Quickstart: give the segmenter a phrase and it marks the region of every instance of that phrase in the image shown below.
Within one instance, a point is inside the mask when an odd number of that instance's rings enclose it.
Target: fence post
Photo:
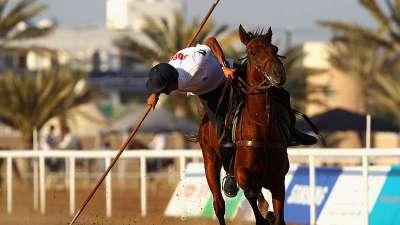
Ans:
[[[12,159],[11,157],[7,157],[6,167],[7,181],[7,213],[11,214],[12,212],[12,195],[13,197],[12,191],[13,187],[12,182],[13,184],[12,173]]]
[[[39,180],[38,169],[38,161],[37,157],[33,157],[32,159],[33,163],[33,205],[34,211],[37,211],[39,207],[39,185],[38,178]],[[39,137],[37,128],[34,128],[33,131],[33,151],[36,152],[38,151],[39,147]]]
[[[181,203],[182,217],[186,217],[186,201],[185,196],[186,198],[185,187],[185,158],[184,156],[180,156],[179,159],[179,170],[181,185]]]
[[[142,217],[146,216],[147,212],[147,200],[146,179],[146,169],[147,167],[146,162],[146,158],[145,156],[141,156],[140,159],[140,184],[141,202],[141,213]]]
[[[368,219],[369,213],[369,198],[368,193],[369,195],[368,174],[368,159],[367,152],[365,152],[362,157],[362,172],[364,188],[364,206],[362,211],[363,219],[363,224],[368,225],[369,223],[369,217]]]
[[[73,215],[75,211],[75,199],[76,201],[75,192],[75,157],[71,156],[69,159],[69,184],[70,210],[70,215]]]
[[[309,155],[309,178],[310,194],[309,192],[310,198],[309,197],[310,205],[310,223],[311,225],[315,225],[316,223],[316,217],[315,196],[316,184],[315,165],[315,156],[313,155]]]
[[[111,183],[112,175],[111,170],[110,172],[106,178],[106,215],[107,217],[111,217],[112,215],[112,188]],[[110,165],[111,161],[109,157],[106,157],[105,160],[105,168],[108,168]]]
[[[42,155],[40,155],[39,160],[39,177],[40,183],[39,181],[40,199],[40,212],[41,214],[45,214],[46,208],[46,195],[45,176],[45,157]],[[43,151],[40,152],[43,153]]]
[[[371,145],[371,116],[368,114],[366,118],[366,147],[362,157],[362,169],[364,188],[364,198],[363,217],[363,224],[368,225],[369,223],[369,182],[368,178],[369,174],[368,172],[369,168],[369,164],[368,153],[370,149]]]

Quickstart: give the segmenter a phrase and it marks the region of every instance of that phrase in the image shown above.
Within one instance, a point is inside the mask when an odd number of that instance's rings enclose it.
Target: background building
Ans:
[[[143,27],[144,23],[143,17],[150,16],[156,18],[166,18],[170,21],[172,21],[172,13],[176,10],[182,10],[183,6],[183,0],[107,0],[106,11],[106,24],[107,28],[114,29],[130,29],[139,30]]]
[[[347,74],[332,67],[329,62],[329,56],[331,49],[329,42],[307,42],[303,44],[304,59],[303,63],[306,67],[326,70],[322,73],[317,75],[309,76],[307,80],[307,84],[327,87],[328,93],[319,92],[310,94],[308,98],[323,103],[319,104],[311,102],[307,104],[306,111],[307,115],[312,116],[335,109],[341,109],[361,114],[367,113],[366,102],[366,98],[363,94],[361,86],[357,76]],[[331,147],[356,148],[365,146],[365,131],[360,132],[355,130],[353,131],[343,131],[335,132],[329,135],[330,142],[333,143]],[[398,133],[388,132],[374,132],[372,138],[372,147],[393,147],[398,146],[400,142]],[[343,123],[346,121],[337,121]]]

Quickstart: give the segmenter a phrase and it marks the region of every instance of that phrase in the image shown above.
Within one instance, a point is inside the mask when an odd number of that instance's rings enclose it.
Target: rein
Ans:
[[[271,86],[276,86],[272,81],[270,77],[267,72],[266,72],[261,69],[261,65],[257,64],[255,66],[257,70],[258,71],[262,74],[264,75],[264,79],[261,83],[255,84],[250,84],[248,83],[239,76],[238,77],[238,83],[239,87],[243,93],[252,95],[255,94],[265,94],[268,88],[273,87]],[[245,65],[249,62],[246,56],[245,58],[239,59],[244,61],[245,62],[241,65]]]
[[[240,77],[238,77],[238,81],[239,87],[245,94],[253,95],[258,94],[265,94],[268,88],[269,88],[272,86],[273,86],[271,82],[269,80],[265,79],[261,83],[253,85],[251,84],[249,84]]]

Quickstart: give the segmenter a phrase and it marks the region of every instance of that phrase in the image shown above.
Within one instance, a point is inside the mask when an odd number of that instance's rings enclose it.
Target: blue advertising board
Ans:
[[[285,218],[287,222],[294,222],[302,224],[310,224],[310,210],[309,203],[310,199],[309,192],[309,167],[299,166],[295,172],[293,178],[286,191],[285,210]],[[339,176],[342,172],[342,169],[336,168],[325,167],[323,168],[316,168],[316,190],[315,194],[317,219],[324,206]]]

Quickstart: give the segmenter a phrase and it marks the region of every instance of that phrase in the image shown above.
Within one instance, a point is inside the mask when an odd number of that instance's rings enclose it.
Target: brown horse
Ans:
[[[245,196],[249,202],[255,215],[257,225],[269,224],[260,211],[257,205],[257,198],[259,203],[266,203],[261,193],[261,188],[270,189],[273,198],[274,218],[271,222],[276,225],[285,224],[284,220],[283,209],[285,194],[285,176],[289,168],[289,163],[286,149],[288,144],[288,140],[281,123],[289,124],[293,122],[287,108],[276,99],[276,92],[285,81],[286,77],[285,71],[277,53],[278,48],[271,44],[272,32],[270,28],[267,33],[260,32],[248,33],[240,25],[239,30],[240,39],[247,49],[247,62],[245,66],[245,76],[239,80],[246,97],[245,105],[240,114],[235,133],[236,154],[234,165],[234,175],[239,185],[244,191]],[[199,140],[203,155],[207,181],[213,196],[213,202],[215,213],[219,221],[220,225],[224,225],[225,204],[221,193],[220,178],[220,173],[222,165],[221,152],[215,130],[210,120],[205,116],[199,129]]]

